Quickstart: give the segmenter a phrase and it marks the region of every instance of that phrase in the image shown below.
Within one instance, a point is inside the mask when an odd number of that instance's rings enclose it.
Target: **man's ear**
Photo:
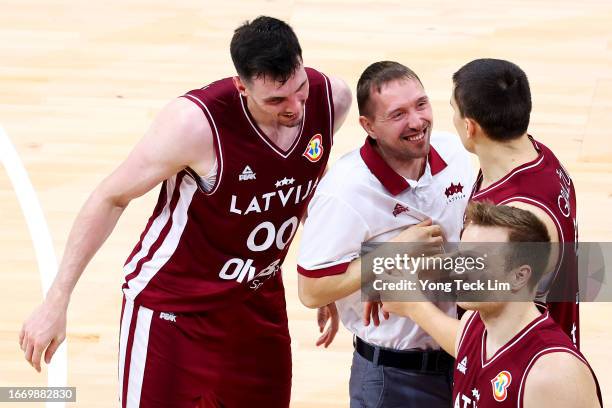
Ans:
[[[509,281],[512,291],[516,292],[529,285],[530,280],[533,272],[531,266],[526,264],[518,267],[514,269],[510,272]]]
[[[235,75],[232,79],[233,83],[235,87],[241,95],[246,96],[247,96],[248,92],[246,87],[244,83],[240,77]]]
[[[466,129],[466,135],[468,139],[473,139],[477,134],[481,132],[481,128],[479,124],[474,120],[467,117],[463,119],[465,123]]]
[[[366,116],[359,116],[359,122],[362,127],[368,134],[368,135],[374,139],[376,139],[376,137],[372,128],[372,121]]]

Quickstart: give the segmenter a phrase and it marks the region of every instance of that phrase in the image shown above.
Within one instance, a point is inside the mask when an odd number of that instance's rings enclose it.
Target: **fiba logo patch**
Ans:
[[[503,402],[507,397],[507,389],[510,385],[512,380],[511,374],[507,371],[502,371],[495,377],[491,381],[492,386],[493,390],[493,396],[496,402]]]
[[[316,134],[311,138],[303,155],[305,157],[311,162],[316,162],[322,157],[324,149],[323,150],[322,134]]]

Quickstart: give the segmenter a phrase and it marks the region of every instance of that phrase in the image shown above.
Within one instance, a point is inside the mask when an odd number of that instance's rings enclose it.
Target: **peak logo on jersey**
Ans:
[[[502,371],[495,377],[491,381],[493,391],[493,395],[494,399],[498,402],[503,402],[507,397],[507,389],[511,383],[512,379],[511,374],[507,371]]]
[[[467,364],[468,360],[466,355],[458,364],[457,366],[457,370],[461,372],[462,374],[466,374],[467,368]]]
[[[409,212],[409,209],[402,205],[398,203],[399,204],[396,204],[393,210],[393,214],[395,218],[396,217],[400,214],[404,212]]]
[[[311,138],[303,155],[305,157],[311,162],[316,162],[322,157],[324,149],[323,150],[322,134],[316,134]]]
[[[254,173],[250,167],[250,166],[247,165],[239,176],[239,181],[252,180],[256,179],[256,173]]]
[[[159,317],[164,320],[174,322],[176,323],[176,316],[172,313],[161,312]]]

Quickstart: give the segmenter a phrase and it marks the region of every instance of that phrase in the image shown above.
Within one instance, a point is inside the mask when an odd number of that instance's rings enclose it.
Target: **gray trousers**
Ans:
[[[452,371],[442,374],[422,372],[375,365],[354,351],[349,385],[350,403],[350,408],[418,408],[422,407],[431,408],[450,408],[452,404]]]

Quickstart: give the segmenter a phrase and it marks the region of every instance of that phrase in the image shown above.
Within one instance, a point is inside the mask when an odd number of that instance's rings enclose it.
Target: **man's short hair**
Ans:
[[[250,22],[247,21],[235,30],[230,45],[230,53],[236,70],[241,79],[245,81],[250,81],[255,78],[263,77],[284,83],[293,75],[302,62],[302,51],[298,40],[292,28],[284,22],[276,18],[265,16],[260,16]]]
[[[366,116],[371,117],[373,110],[370,102],[370,98],[372,90],[380,93],[382,86],[393,81],[406,79],[411,80],[416,80],[422,84],[416,73],[407,67],[397,62],[391,61],[380,61],[372,64],[367,67],[361,75],[357,84],[357,102],[360,116]]]
[[[527,132],[532,106],[530,88],[526,74],[520,67],[508,61],[496,59],[477,59],[463,66],[453,75],[454,91],[454,97],[461,116],[475,120],[491,139],[501,141],[512,140]]]
[[[506,269],[511,270],[522,265],[531,265],[532,273],[529,283],[532,288],[537,284],[545,271],[550,255],[550,236],[544,223],[536,216],[532,212],[518,208],[504,205],[498,206],[488,202],[471,202],[466,209],[465,218],[465,226],[473,225],[504,228],[508,230],[508,241],[519,245],[511,245],[510,250],[506,255]],[[528,243],[537,243],[532,246]]]

